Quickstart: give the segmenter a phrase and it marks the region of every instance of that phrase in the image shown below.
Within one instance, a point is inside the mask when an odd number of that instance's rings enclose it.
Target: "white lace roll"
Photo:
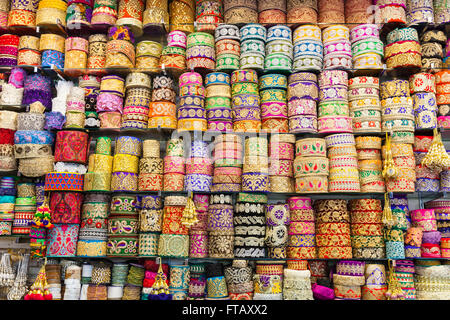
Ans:
[[[85,174],[87,171],[87,166],[80,164],[64,162],[57,162],[54,164],[54,168],[55,172],[69,172],[81,174]]]
[[[450,278],[450,265],[442,265],[438,266],[424,267],[416,266],[415,268],[415,272],[417,275],[431,277],[439,277]]]
[[[294,279],[305,278],[310,278],[311,276],[311,272],[308,270],[297,270],[284,268],[284,276],[287,277]]]
[[[84,103],[85,95],[85,89],[84,89],[80,87],[74,87],[76,86],[72,87],[68,96],[67,95],[67,100],[76,101],[83,101]]]
[[[2,87],[1,97],[0,100],[0,104],[5,105],[14,105],[14,106],[23,104],[22,103],[23,95],[24,88],[15,88],[14,85],[10,84],[4,84]]]
[[[79,300],[87,300],[87,292],[89,285],[90,284],[83,284],[81,288],[81,290]]]
[[[254,293],[253,300],[283,300],[283,296],[282,293],[276,294],[268,294]]]
[[[64,115],[65,115],[66,111],[66,99],[61,97],[56,97],[52,99],[52,111],[55,112],[59,112]]]

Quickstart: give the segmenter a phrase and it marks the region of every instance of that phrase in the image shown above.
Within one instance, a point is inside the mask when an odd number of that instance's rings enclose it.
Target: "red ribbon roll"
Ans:
[[[80,223],[80,219],[81,207],[83,200],[83,196],[81,193],[73,192],[52,192],[50,199],[51,219],[52,223],[61,223],[76,224]]]
[[[89,144],[89,136],[86,132],[78,131],[59,131],[56,136],[55,149],[55,162],[74,162],[79,163],[86,164]]]
[[[1,128],[0,131],[0,144],[3,144],[14,145],[14,132],[13,130]]]

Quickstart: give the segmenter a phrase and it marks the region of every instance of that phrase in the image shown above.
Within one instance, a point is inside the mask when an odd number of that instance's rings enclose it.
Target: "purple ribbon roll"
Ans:
[[[227,229],[233,229],[233,210],[232,206],[223,206],[216,209],[212,208],[213,206],[216,207],[218,206],[212,204],[208,210],[208,223],[207,225],[208,231],[213,231]]]
[[[312,92],[314,93],[318,92],[319,88],[319,87],[316,82],[312,81],[302,80],[301,81],[297,81],[289,83],[288,94],[289,97],[288,102],[298,99],[311,99],[317,102],[319,99],[318,95],[312,94],[314,95],[308,94]],[[294,88],[299,86],[304,87],[306,88],[304,90],[300,90],[296,89],[296,91],[300,91],[301,92],[296,92],[296,95],[290,96],[289,93],[290,91],[294,90]],[[309,89],[309,87],[314,87],[313,89]]]
[[[441,233],[438,231],[430,231],[426,232],[423,232],[422,243],[426,243],[439,244],[441,240]]]
[[[245,192],[269,192],[269,178],[268,174],[262,173],[244,173],[242,176],[242,191]]]
[[[192,231],[191,229],[190,234],[190,247],[189,256],[192,258],[204,258],[208,256],[208,245],[207,247],[208,239],[207,232],[205,231]],[[194,279],[191,279],[191,283]]]
[[[8,83],[13,85],[16,88],[23,88],[24,86],[24,82],[27,75],[26,71],[24,69],[20,68],[13,68],[11,71],[11,73],[8,80]]]
[[[117,95],[110,93],[100,93],[97,98],[96,111],[99,112],[118,112],[122,113],[123,109],[123,98]]]
[[[215,107],[217,108],[212,108],[207,110],[207,120],[210,121],[223,120],[227,121],[228,120],[232,120],[232,115],[231,108],[225,107]]]
[[[261,119],[261,110],[259,106],[254,106],[256,107],[234,107],[232,111],[233,121],[252,120],[260,121]]]
[[[267,205],[266,208],[266,221],[267,225],[272,226],[285,225],[289,225],[290,221],[289,212],[289,207],[287,204],[281,205],[283,204],[278,204],[274,205]]]
[[[51,109],[52,105],[51,80],[49,77],[44,76],[40,74],[33,74],[26,77],[24,84],[24,92],[23,99],[22,103],[26,105],[30,104],[37,101],[41,102],[47,109]]]
[[[324,101],[328,100],[333,101],[348,101],[348,93],[347,86],[338,85],[332,86],[334,87],[321,88],[319,92],[319,97],[320,101]]]
[[[303,116],[299,116],[291,117],[289,119],[289,132],[292,133],[317,133],[317,129],[318,127],[317,122],[317,118],[316,116],[308,115],[301,115]]]
[[[197,157],[204,158],[208,158],[210,157],[209,150],[209,146],[207,142],[199,140],[196,140],[192,142],[191,146],[191,150],[190,157]]]
[[[17,64],[17,58],[8,58],[4,57],[6,58],[0,58],[0,65],[3,66],[16,66]]]
[[[337,264],[336,268],[337,274],[351,276],[364,276],[364,274],[365,262],[361,261],[344,260],[340,260]]]
[[[138,187],[138,174],[127,172],[113,172],[112,174],[111,185],[111,191],[115,192],[128,191],[137,191]]]
[[[202,119],[206,120],[206,111],[204,108],[194,107],[180,107],[178,110],[178,120],[187,119]]]
[[[188,191],[205,192],[209,192],[211,191],[212,181],[212,177],[207,175],[199,174],[189,174],[185,176],[185,190]]]
[[[438,179],[421,178],[417,178],[415,185],[416,191],[421,192],[438,192],[440,187],[440,180]]]

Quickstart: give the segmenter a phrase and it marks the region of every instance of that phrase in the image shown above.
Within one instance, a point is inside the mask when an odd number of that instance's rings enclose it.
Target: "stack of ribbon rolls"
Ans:
[[[164,47],[161,54],[159,62],[158,69],[169,70],[173,70],[177,74],[181,74],[186,68],[186,51],[187,39],[186,34],[181,31],[175,30],[168,33],[167,39],[168,45]]]
[[[76,265],[68,265],[64,277],[64,295],[63,300],[80,300],[81,278],[81,267]]]
[[[319,104],[318,127],[319,133],[352,133],[352,119],[349,114],[348,91],[348,76],[347,72],[340,70],[324,70],[319,76],[319,85],[320,89],[319,94],[320,101]]]
[[[212,258],[222,258],[227,259],[234,258],[234,233],[235,235],[233,216],[233,201],[231,195],[217,194],[210,197],[210,203],[208,207],[208,219],[207,223],[208,237],[208,255]]]
[[[52,155],[52,147],[54,140],[54,135],[47,131],[43,131],[44,127],[44,107],[37,103],[30,106],[30,112],[26,113],[21,113],[17,118],[17,130],[14,134],[14,157],[19,160],[18,172],[27,177],[37,177],[42,176],[53,170],[54,158]]]
[[[440,189],[440,175],[436,172],[421,164],[421,162],[429,150],[433,140],[433,136],[420,136],[416,135],[414,144],[413,149],[416,166],[415,167],[416,179],[416,183],[415,188],[417,192],[438,192]]]
[[[438,200],[434,201],[431,201],[425,204],[425,207],[434,209],[437,223],[437,229],[441,234],[441,257],[448,257],[450,253],[449,246],[449,242],[448,238],[450,238],[450,208],[449,210],[450,205],[448,201],[444,200]]]
[[[390,178],[386,179],[386,190],[389,192],[415,192],[415,183],[416,179],[415,164],[414,155],[413,151],[412,144],[401,143],[392,144],[391,150],[393,162],[397,169],[398,173],[394,178]],[[386,146],[382,146],[382,156],[385,163],[386,161],[386,152],[387,154]]]
[[[153,80],[152,102],[150,102],[149,111],[148,128],[153,129],[157,128],[168,129],[177,129],[177,112],[175,102],[176,98],[176,94],[174,90],[174,81],[171,77],[160,75],[162,76],[156,76]]]
[[[356,147],[358,163],[358,168],[361,188],[361,192],[366,193],[385,193],[385,183],[382,174],[381,145],[383,140],[379,137],[369,136],[360,136],[355,138]]]
[[[324,60],[323,69],[326,70],[337,69],[344,70],[348,70],[352,69],[352,53],[350,40],[349,28],[343,25],[332,25],[322,30],[322,35],[324,50]]]
[[[53,301],[54,300],[61,300],[61,265],[57,263],[53,263],[55,264],[47,264],[44,266],[45,270],[45,273],[48,286],[48,290],[52,296]]]
[[[162,206],[162,201],[161,197],[152,195],[142,196],[140,200],[139,221],[139,257],[157,256],[159,235],[162,230],[162,217],[163,213]]]
[[[245,26],[241,27],[240,32],[241,47],[240,54],[240,68],[245,69],[264,70],[265,47],[265,43],[267,35],[267,31],[265,27],[261,25],[257,24],[246,24]]]
[[[226,280],[224,276],[223,267],[222,263],[214,263],[206,264],[205,268],[206,278],[206,287],[207,291],[206,300],[229,300],[228,291],[226,283]]]
[[[149,32],[153,30],[158,33],[164,33],[168,31],[169,19],[168,4],[168,0],[154,0],[150,1],[146,1],[145,11],[143,13],[143,22],[144,30]]]
[[[279,0],[275,1],[269,0],[261,0],[257,2],[258,12],[258,22],[265,25],[282,24],[286,24],[286,0]]]
[[[409,94],[410,90],[408,81],[406,80],[394,79],[385,81],[380,86],[381,107],[382,113],[382,132],[392,132],[392,143],[414,143],[414,122],[413,101]]]
[[[437,113],[435,78],[433,74],[429,73],[418,73],[411,76],[409,80],[410,93],[412,94],[414,115],[415,115],[415,129],[432,129],[437,127]]]
[[[15,183],[13,177],[2,177],[0,181],[0,235],[12,235],[12,226],[14,218],[14,207],[16,195]]]
[[[235,232],[234,247],[234,255],[238,258],[261,258],[265,257],[264,239],[265,237],[265,205],[267,202],[267,196],[260,194],[239,193],[235,204],[234,221]]]
[[[287,24],[295,24],[314,23],[314,24],[318,22],[318,0],[297,1],[299,0],[287,0]]]
[[[159,63],[163,48],[159,42],[144,40],[137,43],[136,50],[136,67],[140,72],[153,73],[160,71]]]
[[[143,13],[144,9],[145,1],[141,0],[122,0],[119,1],[117,21],[116,20],[116,25],[121,26],[126,26],[131,29],[133,33],[136,37],[140,37],[143,33]]]
[[[436,92],[437,92],[436,99],[438,107],[440,111],[440,115],[437,120],[438,120],[438,126],[442,128],[450,128],[450,116],[447,114],[450,114],[449,110],[450,100],[450,70],[445,70],[439,72],[435,74]],[[447,55],[449,51],[450,53],[450,50],[447,50]],[[450,46],[447,47],[450,48]]]
[[[268,257],[272,259],[286,259],[287,256],[286,251],[286,247],[288,243],[288,227],[290,223],[289,206],[288,204],[268,204],[266,207],[266,220],[265,243],[268,249]]]
[[[79,37],[68,37],[65,41],[65,48],[64,73],[68,76],[72,77],[76,77],[82,75],[87,66],[88,53],[89,45],[89,41],[83,38]]]
[[[91,281],[89,284],[85,294],[87,300],[107,300],[108,295],[107,291],[108,289],[107,285],[111,282],[111,268],[109,262],[108,264],[101,261],[94,264],[92,271]]]
[[[67,29],[76,29],[82,27],[89,27],[91,22],[94,0],[73,0],[68,3],[66,18],[66,23]]]
[[[231,71],[239,69],[239,61],[241,49],[240,42],[240,34],[238,26],[232,25],[220,24],[215,30],[216,61],[216,69],[219,71]]]
[[[222,0],[201,0],[196,2],[196,21],[195,32],[201,32],[201,31],[213,33],[220,23],[223,23],[223,17],[222,10],[223,12],[222,4]]]
[[[443,31],[435,29],[426,31],[422,34],[420,39],[421,43],[422,51],[422,69],[426,69],[426,72],[435,73],[441,70],[444,66],[443,61],[445,53],[445,46],[447,39]]]
[[[191,145],[191,149],[190,156],[186,160],[185,165],[186,163],[185,188],[186,191],[204,192],[210,192],[212,186],[213,164],[209,152],[209,146],[207,142],[203,141],[193,141]]]
[[[362,292],[361,288],[365,283],[365,262],[361,261],[342,260],[337,262],[336,268],[336,272],[333,276],[333,283],[335,296],[335,300],[361,300]]]
[[[18,188],[17,196],[15,200],[13,215],[12,230],[12,234],[30,234],[30,228],[29,224],[33,219],[34,215],[36,211],[36,200],[35,193],[33,193],[34,189],[30,190],[32,192],[23,192],[24,188]]]
[[[108,38],[106,56],[105,68],[111,68],[130,69],[134,68],[135,64],[135,60],[134,35],[130,28],[126,26],[121,26],[117,25],[109,28],[108,33]]]
[[[323,47],[321,30],[318,26],[310,25],[303,25],[296,28],[293,34],[293,48],[294,52],[293,57],[293,72],[304,71],[321,71],[323,63]]]
[[[417,300],[448,300],[450,297],[450,288],[449,265],[418,266],[415,269],[415,274],[414,279],[415,283]]]
[[[189,69],[199,71],[206,71],[206,72],[214,70],[216,66],[215,43],[214,36],[208,33],[204,32],[196,32],[188,35],[187,39],[186,62]]]
[[[422,52],[417,30],[413,28],[406,27],[404,28],[397,28],[387,34],[386,39],[386,44],[384,50],[384,55],[386,59],[386,64],[387,68],[422,67],[421,57],[422,59]]]
[[[258,21],[257,0],[224,0],[223,6],[224,12],[224,22],[230,24],[240,25],[250,23],[257,23]]]
[[[349,205],[351,220],[351,229],[353,253],[353,258],[364,259],[382,259],[386,257],[385,250],[385,245],[383,237],[382,210],[381,201],[374,199],[354,199],[349,201]]]
[[[256,272],[253,276],[254,288],[254,293],[253,300],[283,300],[283,262],[272,260],[266,261],[257,261],[256,268]]]
[[[266,54],[265,56],[264,69],[270,71],[286,72],[290,73],[292,69],[293,55],[292,32],[289,26],[278,25],[268,28],[267,33],[267,37],[265,47]]]
[[[157,191],[162,190],[163,184],[163,160],[160,156],[160,144],[158,140],[152,140],[148,139],[143,141],[143,157],[139,161],[139,178],[138,187],[139,191]]]
[[[103,26],[107,27],[111,26],[115,24],[117,19],[117,0],[109,0],[105,1],[101,0],[95,0],[94,5],[94,9],[92,14],[91,23],[94,26]]]
[[[270,190],[269,171],[268,148],[268,143],[267,138],[261,137],[250,137],[245,140],[245,145],[242,180],[242,186],[241,190],[244,192],[267,192]]]
[[[7,27],[36,27],[36,10],[37,12],[39,1],[32,1],[26,2],[18,0],[14,0],[12,1],[2,1],[2,26],[6,28]]]
[[[288,200],[290,215],[290,224],[288,228],[288,238],[287,257],[291,259],[312,259],[316,258],[315,226],[314,219],[314,212],[311,205],[311,198],[295,197],[290,197]]]
[[[214,170],[212,190],[214,192],[226,191],[237,192],[241,191],[242,161],[242,141],[240,136],[233,134],[225,134],[217,137],[214,142],[213,158],[214,164]]]
[[[112,143],[110,137],[99,137],[96,142],[96,146],[95,153],[89,155],[89,164],[87,173],[85,175],[84,187],[84,191],[111,191],[111,179],[113,167],[113,158],[111,155],[111,145]]]
[[[283,300],[313,300],[313,296],[311,288],[311,272],[308,270],[295,270],[288,267],[284,269],[283,292]]]
[[[1,110],[0,113],[0,172],[16,170],[17,166],[15,155],[15,132],[17,129],[17,117],[18,113],[11,111]],[[51,141],[48,142],[51,143]]]
[[[328,192],[360,192],[360,184],[358,167],[356,147],[355,148],[356,143],[353,134],[344,133],[340,134],[328,135],[325,139],[328,151],[329,165],[330,170],[329,175],[329,183]]]
[[[18,56],[19,36],[11,34],[4,34],[0,36],[0,48],[2,53],[0,59],[0,63],[5,66],[15,66],[19,63],[17,60]]]
[[[167,142],[166,149],[166,155],[163,160],[164,163],[163,188],[164,191],[184,191],[185,170],[184,143],[182,139],[171,139]]]
[[[208,212],[209,202],[210,196],[203,194],[194,194],[193,199],[197,214],[197,222],[193,224],[189,230],[190,241],[189,258],[204,258],[208,256],[208,234],[207,230]]]
[[[388,289],[386,278],[386,272],[384,264],[365,264],[365,269],[364,273],[365,279],[365,284],[362,288],[362,300],[386,300],[385,294]]]
[[[36,26],[44,26],[59,25],[65,27],[66,25],[66,13],[68,5],[65,1],[61,0],[41,0],[39,2],[38,9],[36,13]]]
[[[55,67],[60,70],[64,70],[64,62],[65,58],[64,54],[65,50],[65,38],[59,35],[58,34],[47,34],[42,34],[40,38],[39,44],[39,48],[41,55],[41,67]]]
[[[206,99],[205,103],[208,131],[214,131],[225,132],[233,130],[232,122],[231,101],[231,96],[230,77],[228,74],[220,72],[213,72],[205,76],[206,95]]]
[[[253,296],[253,270],[248,264],[248,260],[240,260],[234,259],[231,266],[225,267],[224,272],[225,277],[229,294],[231,300],[252,300]]]
[[[124,285],[123,290],[122,300],[140,300],[141,296],[141,289],[143,285],[143,281],[145,276],[145,271],[144,266],[137,264],[131,263],[128,271],[128,275],[126,280],[126,284]]]
[[[259,132],[261,128],[261,118],[260,99],[258,89],[258,76],[255,70],[248,69],[250,70],[241,70],[233,71],[231,75],[232,95],[232,106],[233,126],[234,132]]]
[[[123,195],[119,196],[113,196],[111,202],[110,213],[108,217],[108,231],[107,256],[114,257],[136,257],[138,254],[138,226],[139,228],[137,206],[138,202],[136,196],[130,196]]]
[[[277,135],[272,135],[269,147],[269,172],[270,192],[280,192],[293,193],[295,189],[294,187],[293,172],[294,150],[295,136],[291,134],[281,134]]]
[[[159,237],[158,250],[158,256],[165,257],[187,258],[189,254],[189,238],[188,229],[183,223],[182,225],[183,212],[186,206],[187,198],[183,196],[167,196],[164,202],[162,232]]]
[[[10,74],[8,78],[8,83],[2,84],[2,90],[0,94],[0,103],[3,105],[16,107],[21,105],[22,103],[24,88],[24,81],[27,75],[24,69],[16,67],[13,67]],[[12,116],[12,121],[15,121],[16,116]],[[4,113],[5,115],[8,113]],[[10,114],[13,115],[13,113]]]
[[[169,6],[170,24],[170,31],[174,31],[176,30],[184,32],[185,34],[189,34],[194,32],[195,11],[195,0],[176,0],[171,2]]]
[[[187,300],[200,300],[205,298],[206,294],[206,282],[205,265],[204,263],[190,262],[189,267],[190,265],[190,272],[189,287]]]
[[[433,4],[433,0],[425,0],[421,1],[406,1],[406,9],[407,25],[416,25],[426,23],[434,24],[435,20],[434,19]]]
[[[79,86],[85,90],[85,118],[86,116],[85,124],[85,128],[100,128],[100,120],[98,119],[98,115],[96,111],[97,98],[99,93],[101,79],[99,76],[89,75],[85,75],[79,78]]]
[[[421,253],[421,257],[426,258],[437,258],[441,257],[440,248],[439,244],[441,239],[441,233],[438,231],[436,217],[434,209],[419,209],[411,211],[411,218],[413,226],[421,228],[423,232],[422,234]]]
[[[350,114],[352,118],[353,128],[353,133],[377,133],[381,132],[381,109],[379,95],[379,79],[374,77],[369,77],[362,76],[349,79],[349,93],[348,91],[349,100]]]
[[[66,112],[65,114],[66,120],[64,124],[64,128],[76,128],[81,129],[85,127],[85,121],[86,117],[85,112],[85,92],[84,88],[73,86],[70,90],[67,96],[66,101]]]
[[[326,143],[324,139],[316,138],[308,138],[297,140],[295,146],[295,156],[293,171],[294,169],[295,185],[295,189],[297,193],[319,193],[328,192],[329,159],[326,156]]]
[[[352,56],[353,68],[366,70],[381,69],[383,68],[383,60],[384,50],[383,43],[379,37],[379,26],[375,24],[361,24],[351,29],[350,33]]]
[[[189,265],[170,265],[169,284],[169,291],[172,296],[172,300],[186,300],[187,295],[189,286],[190,274],[190,269]]]
[[[397,260],[394,269],[394,274],[397,279],[405,297],[405,300],[416,300],[416,291],[414,279],[415,268],[413,260]]]
[[[260,77],[259,82],[260,103],[262,123],[262,130],[263,130],[269,133],[275,133],[280,132],[285,133],[289,132],[288,108],[287,105],[287,77],[280,74],[268,74]]]
[[[179,79],[180,95],[180,106],[178,109],[178,125],[177,127],[178,131],[206,131],[207,129],[206,111],[204,106],[205,94],[205,89],[203,86],[202,76],[196,72],[186,72],[181,75]]]
[[[77,246],[77,256],[82,257],[104,257],[107,253],[107,221],[110,204],[110,199],[109,195],[103,194],[90,193],[85,196],[81,211],[81,223]]]
[[[344,0],[345,16],[345,22],[348,24],[361,24],[375,21],[374,20],[372,2],[371,0]]]
[[[149,107],[151,96],[151,80],[149,76],[143,73],[131,73],[127,75],[125,83],[126,97],[123,110],[121,128],[124,129],[145,129],[148,127]]]
[[[39,50],[39,45],[40,37],[24,35],[20,37],[19,42],[17,60],[17,66],[41,66],[41,54]]]
[[[111,191],[115,192],[138,191],[138,178],[139,158],[142,152],[142,142],[139,138],[128,136],[121,136],[116,141],[111,183]]]
[[[384,240],[386,248],[386,257],[389,259],[405,259],[404,234],[405,229],[401,228],[399,224],[393,226],[385,225],[383,232]]]
[[[306,72],[298,72],[300,73],[295,73],[289,76],[289,83],[287,93],[288,106],[289,128],[289,133],[317,133],[317,114],[316,103],[319,99],[319,95],[317,81],[317,77],[315,74]]]
[[[121,76],[110,75],[102,77],[100,85],[100,91],[97,99],[96,110],[98,114],[102,128],[120,128],[122,119],[123,106],[123,102],[125,94],[125,81]]]
[[[352,249],[350,237],[350,215],[347,209],[347,200],[331,199],[329,200],[316,200],[313,205],[316,216],[316,239],[318,258],[321,259],[352,259]]]

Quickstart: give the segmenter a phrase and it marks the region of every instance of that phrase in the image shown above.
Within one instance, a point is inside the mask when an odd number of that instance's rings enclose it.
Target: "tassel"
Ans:
[[[51,210],[50,210],[47,197],[45,197],[42,205],[38,207],[32,221],[29,223],[33,226],[39,227],[43,227],[49,229],[53,228],[54,226],[51,222]]]
[[[395,179],[398,174],[398,169],[397,169],[393,160],[392,152],[391,139],[391,138],[386,132],[385,156],[384,165],[382,173],[382,176],[386,179]]]
[[[388,301],[389,300],[404,300],[405,298],[405,294],[402,289],[394,271],[392,263],[392,260],[388,260],[389,272],[388,285],[388,289],[385,295]]]
[[[150,294],[151,296],[152,294],[154,300],[155,296],[160,296],[169,295],[169,288],[167,284],[167,277],[163,271],[162,266],[161,260],[159,257],[159,266],[157,274],[155,278],[155,280],[152,286],[152,290]]]
[[[185,209],[183,210],[181,222],[184,225],[188,228],[189,228],[194,224],[198,222],[196,209],[192,197],[192,193],[191,196],[187,199],[187,203]]]
[[[382,223],[388,228],[392,228],[396,223],[395,219],[394,219],[390,205],[390,201],[389,198],[388,193],[385,193],[385,201],[382,218]]]
[[[421,165],[425,166],[434,172],[439,173],[442,171],[450,169],[450,157],[445,148],[442,141],[441,135],[435,127],[434,131],[434,135],[432,143],[426,155],[421,162]]]
[[[39,272],[33,285],[31,286],[29,291],[25,297],[25,300],[52,300],[52,295],[48,290],[48,286],[46,273],[45,268],[46,263],[44,263]]]

